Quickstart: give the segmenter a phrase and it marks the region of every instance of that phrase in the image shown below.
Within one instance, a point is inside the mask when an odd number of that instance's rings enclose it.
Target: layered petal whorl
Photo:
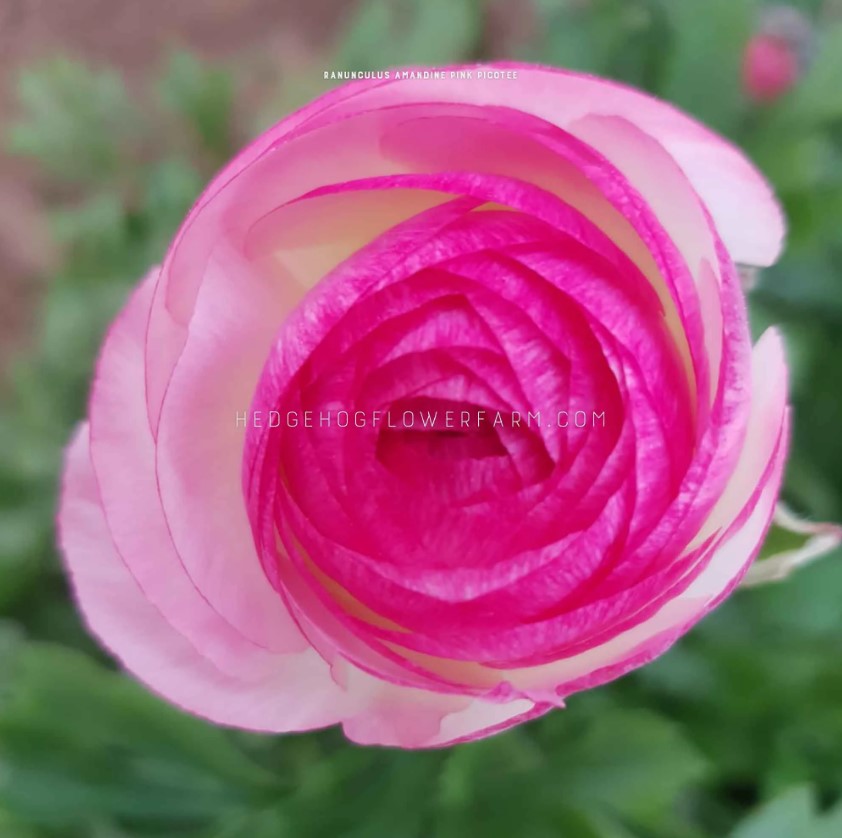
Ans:
[[[409,77],[356,83],[334,90],[266,132],[214,179],[180,228],[162,266],[149,274],[113,325],[101,351],[86,422],[69,447],[60,517],[62,547],[80,605],[92,630],[131,672],[164,697],[215,722],[266,731],[302,730],[340,723],[355,742],[413,747],[437,746],[493,733],[562,705],[567,694],[608,681],[659,655],[734,588],[759,550],[777,499],[787,444],[786,365],[779,336],[769,331],[753,349],[735,263],[768,264],[776,258],[784,232],[780,212],[764,180],[736,149],[670,106],[612,82],[539,67],[508,65],[515,78],[473,85],[458,67],[447,81]]]

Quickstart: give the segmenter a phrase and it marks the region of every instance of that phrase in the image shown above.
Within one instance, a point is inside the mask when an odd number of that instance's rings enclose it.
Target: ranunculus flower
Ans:
[[[86,423],[69,448],[60,516],[61,541],[74,588],[90,628],[134,676],[182,708],[223,724],[265,731],[305,730],[340,723],[353,741],[414,747],[442,745],[493,733],[562,705],[569,694],[607,682],[661,654],[737,585],[761,545],[779,490],[787,440],[786,369],[779,335],[768,331],[753,349],[735,264],[767,266],[779,253],[785,225],[768,185],[737,149],[671,106],[612,82],[547,68],[498,65],[366,79],[334,90],[276,125],[238,155],[213,181],[185,219],[161,267],[148,274],[112,327],[99,357]]]

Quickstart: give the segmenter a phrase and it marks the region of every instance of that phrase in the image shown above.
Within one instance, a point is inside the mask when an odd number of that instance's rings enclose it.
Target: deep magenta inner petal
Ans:
[[[650,528],[672,501],[690,459],[695,432],[686,397],[684,372],[649,284],[602,243],[596,251],[583,243],[581,216],[574,237],[519,212],[469,211],[438,224],[436,210],[428,214],[430,234],[403,261],[389,259],[389,239],[405,240],[397,227],[311,292],[285,327],[268,362],[253,407],[286,415],[320,417],[308,426],[249,429],[247,487],[260,552],[279,569],[266,571],[287,588],[291,574],[300,578],[339,624],[378,655],[394,656],[384,641],[445,658],[516,662],[563,654],[564,644],[579,642],[574,632],[559,636],[530,628],[561,621],[586,606],[598,579],[610,579],[627,563],[629,538]],[[646,458],[646,448],[666,445],[669,436],[670,457]],[[601,233],[590,231],[591,242],[603,243]],[[420,233],[422,218],[408,224]]]

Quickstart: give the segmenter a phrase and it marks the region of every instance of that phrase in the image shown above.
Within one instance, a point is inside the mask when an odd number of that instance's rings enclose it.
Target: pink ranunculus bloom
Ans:
[[[337,88],[268,130],[218,174],[186,218],[161,266],[149,272],[109,331],[98,361],[87,419],[69,447],[60,514],[61,543],[76,595],[90,628],[136,678],[184,709],[222,724],[263,731],[298,731],[339,724],[355,742],[410,747],[437,746],[485,736],[562,706],[567,695],[609,681],[655,658],[734,589],[759,549],[778,495],[787,442],[786,369],[780,337],[770,330],[752,347],[736,265],[765,266],[776,260],[785,232],[781,212],[766,182],[736,148],[671,106],[613,82],[548,68],[503,64],[362,80]]]

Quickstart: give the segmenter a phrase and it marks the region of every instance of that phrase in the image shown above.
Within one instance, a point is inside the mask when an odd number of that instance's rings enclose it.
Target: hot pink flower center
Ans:
[[[568,229],[557,229],[527,214],[457,198],[391,230],[346,261],[312,290],[283,325],[260,382],[252,409],[279,417],[274,426],[249,427],[246,449],[246,490],[255,533],[267,571],[281,591],[303,593],[369,644],[401,654],[483,658],[494,664],[538,661],[579,638],[575,616],[568,621],[567,637],[531,633],[528,629],[575,614],[599,597],[640,580],[639,550],[673,499],[691,458],[696,430],[688,379],[681,355],[664,323],[663,305],[645,277],[593,223],[573,212]]]

